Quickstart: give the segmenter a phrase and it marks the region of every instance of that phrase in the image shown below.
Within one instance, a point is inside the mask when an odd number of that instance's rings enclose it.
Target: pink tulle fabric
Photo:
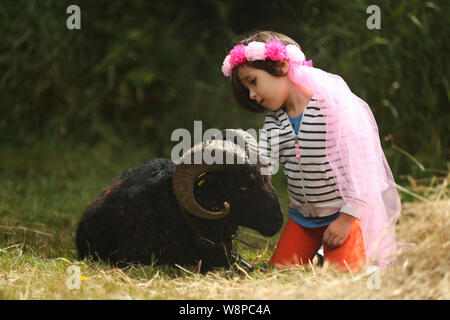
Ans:
[[[339,76],[322,70],[291,61],[289,69],[289,77],[295,83],[309,87],[321,104],[325,119],[327,135],[326,142],[326,155],[341,195],[346,204],[357,209],[360,215],[360,222],[366,247],[367,263],[377,265],[383,269],[394,261],[397,252],[402,245],[396,240],[395,231],[395,225],[401,211],[401,203],[396,188],[393,176],[381,147],[377,125],[370,109],[367,103],[351,92],[345,81]]]

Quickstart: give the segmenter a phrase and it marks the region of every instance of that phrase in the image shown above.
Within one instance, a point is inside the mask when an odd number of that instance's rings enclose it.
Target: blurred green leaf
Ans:
[[[370,30],[366,28],[367,8],[372,2],[364,0],[347,1],[333,0],[323,1],[307,0],[303,1],[275,0],[262,5],[259,0],[226,1],[203,0],[192,2],[106,0],[94,1],[80,0],[82,30],[70,31],[65,26],[67,2],[46,0],[0,1],[0,110],[3,116],[0,120],[0,143],[23,145],[39,143],[43,140],[92,145],[104,143],[115,145],[129,141],[137,142],[146,147],[150,143],[159,156],[170,156],[170,133],[177,128],[193,129],[193,121],[201,119],[205,128],[260,128],[265,116],[252,114],[239,108],[234,101],[230,84],[221,73],[221,65],[236,36],[254,29],[267,29],[285,33],[300,44],[308,59],[312,59],[316,67],[343,77],[353,92],[366,101],[374,112],[381,136],[392,133],[398,146],[415,156],[423,156],[423,164],[446,170],[450,138],[448,134],[450,95],[448,76],[449,28],[450,4],[447,0],[424,1],[417,0],[381,1],[377,4],[381,10],[381,30]],[[386,147],[387,158],[400,173],[415,170],[408,159]]]

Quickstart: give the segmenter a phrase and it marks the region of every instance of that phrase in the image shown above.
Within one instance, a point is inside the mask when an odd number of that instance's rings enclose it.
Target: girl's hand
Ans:
[[[322,243],[328,247],[328,248],[333,249],[339,247],[344,243],[348,236],[351,228],[352,223],[355,218],[354,217],[344,213],[340,213],[339,217],[329,225],[325,231],[323,236]]]

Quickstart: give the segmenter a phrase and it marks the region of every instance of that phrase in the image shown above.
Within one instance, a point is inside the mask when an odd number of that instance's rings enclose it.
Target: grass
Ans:
[[[111,182],[114,177],[125,169],[142,163],[153,156],[151,149],[116,149],[107,145],[91,146],[37,145],[29,148],[0,147],[0,299],[220,299],[450,299],[450,287],[450,230],[449,226],[450,202],[448,182],[449,176],[432,179],[421,183],[412,183],[407,187],[409,194],[402,194],[404,210],[397,227],[399,239],[417,244],[414,248],[401,254],[396,265],[382,273],[366,271],[358,275],[338,273],[328,267],[298,267],[286,270],[274,270],[265,274],[233,269],[210,272],[204,275],[196,273],[194,268],[187,268],[180,266],[131,266],[122,270],[106,264],[77,259],[74,239],[77,222],[84,209],[100,190]],[[248,229],[241,229],[240,234],[243,239],[257,243],[264,249],[256,250],[237,244],[237,248],[244,258],[260,266],[265,267],[280,234],[267,239]],[[285,209],[288,201],[282,176],[278,175],[272,179]],[[72,273],[72,268],[78,269],[79,274]],[[68,289],[78,285],[80,289]]]

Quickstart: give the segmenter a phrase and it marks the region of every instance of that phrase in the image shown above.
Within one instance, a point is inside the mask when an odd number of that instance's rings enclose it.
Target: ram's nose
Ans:
[[[278,218],[273,221],[274,229],[274,230],[273,234],[277,233],[282,228],[283,224],[283,216],[281,212],[280,218]]]
[[[281,214],[280,218],[275,218],[267,221],[267,228],[261,232],[260,233],[264,236],[269,237],[274,235],[278,232],[279,232],[282,227],[283,223],[283,219]]]

